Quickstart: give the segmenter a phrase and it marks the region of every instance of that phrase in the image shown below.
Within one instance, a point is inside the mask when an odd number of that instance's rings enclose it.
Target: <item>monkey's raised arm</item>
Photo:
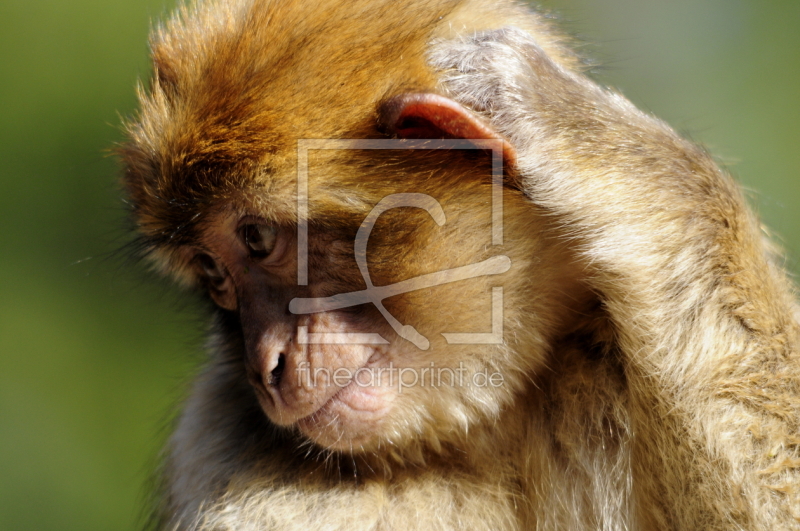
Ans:
[[[783,274],[770,263],[768,247],[738,188],[704,151],[679,136],[666,125],[636,109],[629,101],[556,64],[521,30],[510,28],[478,34],[464,41],[439,43],[430,54],[431,64],[442,72],[443,86],[455,100],[482,113],[515,149],[518,183],[530,199],[552,215],[585,264],[586,281],[597,294],[609,318],[629,383],[633,429],[639,445],[659,445],[664,463],[656,467],[674,475],[672,490],[696,482],[730,500],[724,519],[760,529],[772,522],[800,519],[800,360],[795,305]],[[694,475],[670,466],[688,458],[694,461]],[[651,468],[655,463],[637,461],[634,448],[634,467]],[[672,424],[673,432],[654,427]]]

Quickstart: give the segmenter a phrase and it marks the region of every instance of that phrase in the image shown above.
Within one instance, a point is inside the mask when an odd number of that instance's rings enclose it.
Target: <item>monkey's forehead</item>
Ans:
[[[525,12],[510,0],[408,0],[400,6],[393,0],[324,0],[312,3],[300,0],[209,0],[182,7],[153,34],[151,42],[154,71],[150,88],[139,92],[141,108],[138,117],[127,124],[128,142],[119,150],[125,165],[124,181],[134,215],[142,233],[155,245],[185,243],[194,225],[213,206],[247,190],[267,191],[277,204],[286,204],[286,196],[296,190],[297,140],[311,138],[380,138],[375,111],[382,100],[405,91],[431,91],[436,89],[436,77],[425,62],[425,49],[432,40],[515,22],[553,42],[554,53],[561,53],[551,30],[544,31],[543,20]]]

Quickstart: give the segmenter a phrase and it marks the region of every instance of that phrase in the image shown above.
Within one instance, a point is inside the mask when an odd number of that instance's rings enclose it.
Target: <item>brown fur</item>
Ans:
[[[247,378],[252,376],[245,311],[217,310],[207,368],[195,384],[167,453],[159,527],[165,529],[219,530],[396,529],[799,529],[800,523],[800,337],[792,291],[735,184],[702,151],[616,94],[600,88],[580,74],[580,62],[545,19],[510,1],[448,0],[375,1],[209,0],[181,9],[153,38],[154,77],[122,152],[133,215],[155,264],[189,284],[201,283],[191,259],[200,251],[221,249],[229,221],[250,213],[285,228],[296,225],[296,140],[306,138],[382,138],[381,105],[403,93],[440,93],[471,109],[512,145],[517,156],[505,190],[505,241],[501,250],[515,266],[501,281],[505,291],[504,345],[457,347],[432,340],[442,330],[486,328],[486,295],[497,279],[442,286],[393,298],[386,304],[402,323],[414,323],[433,343],[423,355],[395,336],[379,358],[419,369],[431,360],[446,366],[491,367],[505,376],[501,389],[412,389],[396,398],[388,415],[363,428],[378,440],[332,450],[268,419]],[[377,286],[496,255],[484,247],[489,220],[479,211],[487,189],[488,161],[478,153],[316,152],[311,157],[311,292],[325,295],[362,287],[347,242],[371,207],[389,193],[415,191],[437,196],[449,218],[444,233],[422,214],[386,213],[371,238],[370,270]],[[253,303],[261,315],[286,313],[281,304],[299,292],[288,284]],[[351,351],[307,351],[301,356],[345,360]],[[305,317],[286,322],[324,329],[324,317]],[[364,318],[373,325],[381,320],[368,312]]]

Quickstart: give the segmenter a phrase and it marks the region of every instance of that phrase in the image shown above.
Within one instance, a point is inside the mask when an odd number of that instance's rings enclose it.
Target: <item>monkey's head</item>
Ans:
[[[419,2],[403,16],[390,1],[360,0],[317,4],[312,8],[301,2],[233,2],[211,9],[204,3],[184,10],[154,35],[152,46],[155,71],[150,89],[141,91],[141,114],[128,125],[129,141],[121,150],[126,169],[124,181],[136,223],[154,263],[183,282],[207,293],[222,323],[217,332],[241,366],[264,413],[273,421],[330,450],[382,452],[458,441],[473,426],[488,423],[529,385],[555,338],[569,327],[578,289],[575,269],[564,247],[552,237],[537,209],[497,171],[497,162],[511,162],[514,150],[501,139],[489,144],[458,143],[458,139],[497,139],[477,115],[438,93],[436,73],[425,63],[426,46],[435,39],[478,28],[464,26],[462,1]],[[456,143],[360,144],[319,139],[404,139],[446,139]],[[506,5],[482,18],[496,25],[499,12],[515,9]]]

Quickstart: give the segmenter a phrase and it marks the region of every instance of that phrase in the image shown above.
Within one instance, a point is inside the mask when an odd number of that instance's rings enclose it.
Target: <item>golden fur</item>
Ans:
[[[580,73],[581,62],[549,20],[509,0],[325,0],[314,4],[293,0],[205,0],[181,9],[152,38],[154,73],[151,88],[141,91],[141,114],[128,124],[129,140],[122,149],[127,195],[148,253],[159,267],[192,286],[202,283],[191,260],[229,216],[252,212],[281,226],[296,225],[296,140],[307,138],[385,138],[380,106],[403,93],[439,93],[467,107],[507,140],[517,154],[505,188],[505,253],[513,259],[515,273],[505,281],[505,345],[466,349],[432,345],[431,356],[447,366],[463,360],[474,370],[487,365],[503,373],[507,385],[494,390],[410,390],[373,429],[381,437],[377,445],[330,451],[267,419],[247,380],[241,319],[236,312],[216,311],[207,367],[195,384],[167,452],[157,526],[161,529],[223,530],[584,529],[800,529],[800,334],[793,292],[736,185],[699,149],[613,92],[598,87]],[[481,244],[489,220],[473,213],[485,196],[487,161],[460,153],[445,154],[446,164],[428,154],[314,154],[315,175],[309,184],[318,243],[311,251],[320,287],[335,292],[359,282],[350,256],[323,237],[352,232],[374,204],[389,192],[412,190],[437,195],[466,251],[459,256],[422,216],[397,215],[376,226],[370,266],[376,285],[487,258]],[[483,281],[398,297],[391,309],[404,323],[425,316],[419,327],[430,337],[459,323],[485,322],[480,306],[460,302],[481,298],[491,284]],[[429,360],[401,347],[384,355],[419,368]]]

